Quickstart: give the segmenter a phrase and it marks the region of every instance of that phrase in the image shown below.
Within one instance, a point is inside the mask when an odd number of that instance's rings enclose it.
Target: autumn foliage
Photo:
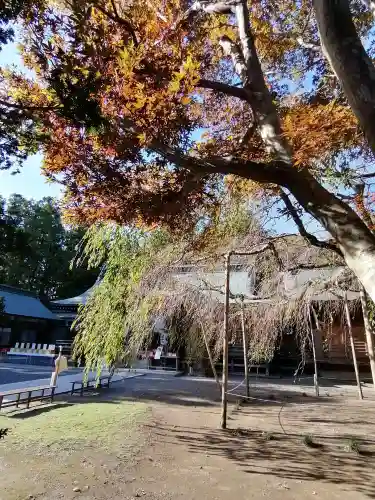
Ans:
[[[172,227],[195,222],[202,208],[217,203],[226,186],[243,193],[278,194],[273,184],[242,180],[232,175],[223,182],[223,173],[189,167],[199,155],[208,165],[211,158],[235,156],[241,160],[267,161],[271,159],[259,134],[252,107],[235,94],[241,92],[241,83],[229,58],[225,56],[220,43],[224,38],[236,42],[239,36],[233,16],[200,12],[193,17],[188,13],[193,4],[187,0],[62,0],[54,3],[40,0],[19,10],[18,20],[22,26],[21,50],[24,62],[34,76],[28,77],[10,69],[1,71],[1,95],[9,103],[26,108],[37,127],[40,148],[44,155],[44,171],[47,177],[57,180],[66,187],[65,205],[67,217],[86,223],[102,220],[149,225],[164,223]],[[283,136],[290,143],[295,169],[308,169],[319,178],[349,187],[355,167],[348,173],[347,163],[357,165],[369,154],[359,127],[317,45],[318,35],[308,0],[259,1],[249,2],[251,27],[266,80],[281,120]],[[369,16],[356,4],[355,14],[360,33],[366,36],[370,28]],[[175,162],[176,150],[180,156],[189,155],[190,161]],[[363,202],[372,211],[366,198]]]

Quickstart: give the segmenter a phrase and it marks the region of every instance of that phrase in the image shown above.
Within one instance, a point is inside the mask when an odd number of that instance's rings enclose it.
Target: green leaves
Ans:
[[[57,203],[52,198],[46,198],[38,202],[26,199],[19,195],[12,195],[0,212],[0,283],[26,288],[49,298],[64,298],[82,293],[94,283],[97,275],[96,269],[88,271],[84,268],[70,268],[70,263],[76,254],[76,250],[85,232],[81,229],[65,229],[61,221],[61,216]]]

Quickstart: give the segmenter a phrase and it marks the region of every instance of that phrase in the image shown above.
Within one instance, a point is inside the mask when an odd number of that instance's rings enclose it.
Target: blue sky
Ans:
[[[61,190],[58,184],[54,183],[47,183],[46,179],[41,173],[41,169],[42,159],[41,155],[34,155],[25,162],[24,166],[19,174],[12,175],[9,171],[0,171],[0,195],[7,197],[13,193],[17,193],[29,198],[39,199],[46,196],[61,196]],[[0,66],[16,64],[15,65],[22,68],[22,62],[17,50],[16,44],[7,44],[0,53]]]
[[[61,190],[59,185],[55,183],[49,183],[41,173],[41,168],[42,158],[39,154],[34,156],[29,157],[22,168],[20,173],[12,175],[9,171],[0,171],[0,195],[7,197],[14,193],[18,193],[28,198],[40,199],[46,196],[61,197]]]

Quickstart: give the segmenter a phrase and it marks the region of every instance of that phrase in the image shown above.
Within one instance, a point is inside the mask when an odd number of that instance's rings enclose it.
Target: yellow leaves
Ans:
[[[169,85],[168,88],[168,90],[172,93],[177,93],[180,89],[180,80],[172,80]]]
[[[200,62],[198,61],[194,61],[192,55],[189,55],[186,60],[183,64],[183,69],[185,74],[192,73],[196,72],[200,67]]]
[[[185,95],[181,98],[181,102],[184,106],[190,104],[191,100],[187,94],[193,91],[196,85],[200,78],[200,62],[194,59],[192,55],[188,55],[187,57],[181,66],[180,71],[173,72],[173,78],[170,82],[168,88],[169,93],[174,94],[182,93]]]
[[[146,143],[147,138],[145,133],[144,132],[142,133],[137,136],[141,146],[144,146]]]
[[[135,101],[137,102],[133,103],[133,108],[137,110],[143,108],[146,102],[146,98],[144,97],[140,97]]]
[[[263,191],[264,187],[255,182],[251,180],[241,178],[231,175],[225,176],[225,184],[228,190],[234,198],[253,198],[258,196]]]
[[[207,31],[208,36],[213,45],[217,45],[217,43],[221,37],[225,36],[229,38],[234,41],[236,40],[236,32],[235,27],[231,26],[228,22],[227,15],[216,15],[214,16],[209,16],[205,24],[205,28]]]

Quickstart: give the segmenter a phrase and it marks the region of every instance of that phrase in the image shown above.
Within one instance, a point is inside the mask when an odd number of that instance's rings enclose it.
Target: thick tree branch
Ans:
[[[252,108],[258,127],[259,133],[263,141],[268,152],[274,157],[281,161],[283,161],[291,166],[292,162],[292,157],[289,145],[283,136],[279,117],[270,92],[266,84],[250,27],[249,10],[248,5],[246,0],[240,0],[236,6],[235,10],[242,51],[242,55],[245,71],[241,66],[241,78],[243,82],[245,90],[249,93],[249,102]]]
[[[22,110],[27,111],[46,111],[55,110],[59,108],[56,106],[33,106],[15,103],[5,101],[1,99],[0,100],[0,105],[9,108]]]
[[[191,12],[203,12],[209,14],[230,14],[234,12],[234,7],[238,4],[238,0],[227,0],[215,2],[203,0],[197,1],[193,3],[189,10],[186,12],[184,17],[189,17]]]
[[[370,11],[375,18],[375,1],[371,0],[361,0],[361,1]]]
[[[314,246],[321,248],[325,248],[333,251],[337,253],[342,257],[342,254],[338,247],[334,244],[330,242],[326,241],[322,241],[317,238],[306,230],[302,220],[299,215],[297,210],[292,203],[288,195],[282,190],[280,190],[280,196],[288,212],[292,218],[298,229],[302,237],[309,243]]]
[[[147,148],[151,151],[158,154],[174,165],[184,168],[200,175],[213,174],[217,174],[224,175],[231,174],[250,179],[260,183],[273,183],[287,187],[289,182],[294,178],[295,172],[289,165],[282,161],[275,160],[267,162],[246,161],[230,156],[202,158],[196,153],[186,154],[178,149],[163,143],[155,138],[148,143]],[[123,129],[135,140],[144,131],[136,125],[131,119],[123,119]]]
[[[220,157],[202,158],[197,156],[187,155],[182,152],[168,146],[157,141],[153,141],[149,145],[149,149],[159,154],[171,163],[201,175],[214,174],[226,175],[230,174],[253,180],[260,183],[268,183],[272,182],[285,186],[288,182],[291,170],[284,162],[278,161],[263,162],[244,161],[231,157]]]
[[[113,8],[113,13],[107,10],[106,8],[99,4],[96,4],[95,7],[104,14],[110,19],[125,27],[131,36],[133,40],[135,46],[138,46],[139,44],[134,28],[130,22],[130,21],[120,16],[118,13],[114,0],[111,0],[112,10]]]
[[[223,93],[230,96],[237,97],[243,100],[247,100],[247,95],[246,91],[242,88],[237,87],[223,83],[209,80],[205,79],[201,79],[197,85],[198,87],[212,90],[216,92]]]
[[[232,63],[235,71],[240,78],[244,86],[248,83],[248,76],[247,69],[243,55],[239,46],[228,37],[226,36],[222,36],[219,41],[219,43],[223,50],[224,54],[232,59]]]
[[[320,44],[318,44],[304,40],[301,36],[300,36],[296,38],[297,43],[302,47],[306,49],[311,50],[315,52],[319,52],[322,50]]]
[[[370,172],[372,173],[359,174],[355,177],[361,179],[367,178],[371,178],[375,177],[375,172]]]
[[[243,149],[250,140],[255,132],[256,128],[255,122],[254,124],[253,122],[242,138],[240,142],[241,149],[242,147]]]
[[[298,264],[298,265],[287,268],[286,271],[292,273],[301,270],[305,270],[326,269],[333,269],[337,268],[337,264],[327,263],[325,264]]]

